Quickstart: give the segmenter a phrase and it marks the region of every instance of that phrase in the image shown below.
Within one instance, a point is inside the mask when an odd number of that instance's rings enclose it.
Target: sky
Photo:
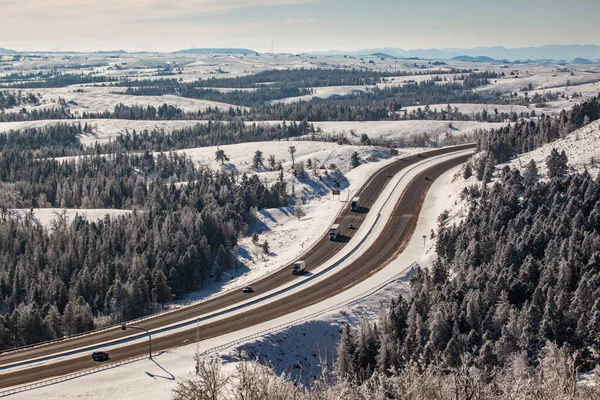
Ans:
[[[272,41],[275,52],[295,52],[321,50],[351,50],[385,47],[397,47],[407,49],[434,48],[469,48],[481,46],[525,47],[552,44],[600,44],[600,0],[418,0],[188,0],[0,0],[0,47],[24,51],[96,51],[100,50],[157,51],[164,52],[198,47],[227,47],[248,48],[261,52],[270,51]]]

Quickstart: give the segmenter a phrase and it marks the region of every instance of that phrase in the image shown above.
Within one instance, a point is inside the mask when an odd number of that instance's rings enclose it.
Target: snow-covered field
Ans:
[[[110,209],[77,209],[55,208],[33,208],[31,209],[14,209],[10,210],[10,214],[14,217],[20,219],[24,218],[26,214],[31,212],[35,221],[48,228],[52,228],[53,222],[59,219],[65,218],[67,223],[70,223],[76,216],[80,216],[90,221],[103,219],[107,216],[114,218],[124,215],[130,214],[132,210]]]
[[[544,89],[565,87],[569,81],[571,85],[578,85],[587,84],[600,81],[600,74],[588,72],[579,71],[571,75],[571,72],[541,71],[521,71],[518,78],[512,77],[509,75],[511,68],[504,71],[507,76],[495,80],[489,85],[478,88],[475,90],[486,91],[498,91],[502,93],[510,93],[519,92],[527,88],[532,85],[533,90],[542,90]]]
[[[38,108],[52,108],[58,106],[59,98],[64,100],[68,105],[73,114],[88,112],[94,112],[113,111],[114,107],[121,103],[128,106],[137,105],[159,107],[165,103],[191,112],[207,109],[209,107],[217,107],[227,109],[233,105],[206,100],[194,99],[171,95],[157,96],[140,96],[124,95],[125,88],[119,87],[100,87],[85,85],[77,85],[60,88],[25,89],[26,92],[32,92],[38,94],[43,104],[35,107],[24,107],[29,109]],[[12,111],[19,111],[21,108],[16,108]]]
[[[572,171],[583,172],[586,168],[592,176],[596,176],[600,171],[600,148],[598,145],[600,142],[600,121],[596,121],[576,131],[571,133],[564,138],[545,145],[531,152],[520,155],[517,159],[512,160],[507,164],[514,168],[519,168],[522,172],[526,166],[532,159],[536,162],[538,170],[542,178],[546,179],[547,175],[546,160],[553,148],[556,148],[559,152],[564,150],[568,158],[568,163]]]
[[[321,367],[319,357],[332,359],[341,324],[348,322],[354,326],[363,318],[375,318],[381,301],[386,302],[407,290],[407,281],[412,263],[417,260],[425,267],[432,256],[432,241],[423,242],[422,236],[427,234],[435,227],[437,215],[447,204],[453,194],[452,181],[455,171],[451,171],[435,182],[427,197],[417,225],[417,229],[406,251],[384,269],[350,291],[329,300],[329,304],[336,305],[344,297],[360,295],[368,288],[377,287],[376,295],[369,295],[346,306],[332,310],[311,320],[236,347],[232,347],[217,354],[231,368],[241,358],[257,356],[266,357],[278,372],[290,372],[301,362],[305,374],[318,374]],[[86,398],[90,397],[139,399],[144,398],[170,398],[172,389],[178,380],[192,377],[194,353],[208,349],[206,344],[191,344],[164,353],[154,357],[154,361],[144,360],[16,395],[12,398],[34,399],[39,398]],[[265,323],[263,329],[278,322]],[[311,308],[297,314],[310,313]],[[229,334],[220,339],[227,341]]]
[[[416,134],[426,133],[433,138],[439,137],[441,139],[446,135],[458,135],[469,134],[478,129],[490,129],[504,126],[504,124],[496,123],[487,123],[467,121],[431,121],[409,120],[407,121],[381,121],[359,122],[313,122],[314,126],[323,130],[324,132],[334,134],[340,134],[344,133],[348,137],[352,137],[352,131],[356,134],[356,140],[360,139],[361,134],[365,133],[371,138],[389,140],[394,140]]]
[[[478,129],[488,129],[500,127],[504,124],[491,124],[479,122],[463,121],[408,121],[328,122],[313,122],[314,127],[321,130],[323,134],[335,135],[344,134],[351,142],[359,143],[361,134],[366,133],[370,138],[379,139],[394,140],[416,134],[428,133],[432,138],[438,137],[442,138],[446,135],[456,135],[469,134]],[[157,121],[102,119],[92,119],[88,120],[53,120],[10,122],[0,122],[0,132],[29,128],[38,128],[54,124],[63,123],[83,124],[87,123],[92,125],[93,133],[80,136],[81,143],[86,146],[93,146],[96,142],[105,143],[123,133],[135,131],[139,132],[156,129],[169,133],[174,130],[193,126],[199,123],[204,124],[208,122],[200,120],[180,121]],[[281,124],[282,121],[260,121],[260,123],[272,125]]]

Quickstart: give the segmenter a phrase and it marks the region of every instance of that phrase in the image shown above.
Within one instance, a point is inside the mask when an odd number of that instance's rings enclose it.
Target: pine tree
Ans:
[[[465,166],[463,173],[463,177],[465,180],[469,179],[472,175],[473,174],[471,164],[469,163],[468,162]]]
[[[254,169],[264,168],[264,161],[263,154],[260,150],[256,150],[256,151],[253,157],[253,164],[252,164]]]
[[[351,167],[354,168],[358,167],[361,163],[360,163],[358,151],[357,153],[356,151],[352,153],[351,158]]]
[[[171,289],[167,283],[167,278],[162,270],[156,269],[154,273],[153,281],[152,298],[154,302],[160,304],[162,307],[166,302],[171,301],[173,296]]]
[[[229,267],[229,258],[228,254],[223,245],[220,245],[220,246],[217,252],[216,265],[216,278],[219,282],[221,280],[223,272]]]
[[[523,175],[523,183],[526,189],[527,188],[532,188],[538,181],[538,171],[536,163],[533,159],[528,163]]]
[[[342,328],[340,340],[338,344],[337,351],[336,374],[339,379],[352,379],[356,370],[356,364],[355,366],[354,356],[356,348],[355,344],[355,340],[348,322]]]
[[[229,159],[225,153],[224,150],[220,149],[218,149],[215,153],[216,161],[221,162],[221,163],[223,166],[225,161],[229,161]]]
[[[564,150],[560,154],[556,148],[553,148],[550,155],[546,159],[546,166],[548,170],[548,177],[553,178],[557,177],[562,178],[566,174],[568,167],[568,158]]]

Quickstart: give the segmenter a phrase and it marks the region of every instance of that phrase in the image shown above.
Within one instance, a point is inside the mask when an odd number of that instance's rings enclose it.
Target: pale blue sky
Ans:
[[[103,0],[0,0],[0,47],[22,50],[105,50],[110,49],[168,51],[196,47],[245,47],[260,51],[270,50],[271,39],[275,44],[275,50],[292,52],[335,49],[350,50],[379,47],[424,48],[495,46],[518,47],[552,44],[600,44],[600,0],[510,0],[491,1],[481,0],[370,0]]]

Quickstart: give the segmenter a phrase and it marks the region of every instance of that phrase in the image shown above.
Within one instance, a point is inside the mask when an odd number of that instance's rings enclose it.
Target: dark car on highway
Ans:
[[[100,351],[98,352],[96,352],[92,353],[92,357],[94,361],[100,362],[102,361],[106,361],[109,359],[109,355],[108,352]]]
[[[253,288],[249,286],[245,287],[244,287],[242,291],[244,292],[242,293],[251,293],[253,292]]]

